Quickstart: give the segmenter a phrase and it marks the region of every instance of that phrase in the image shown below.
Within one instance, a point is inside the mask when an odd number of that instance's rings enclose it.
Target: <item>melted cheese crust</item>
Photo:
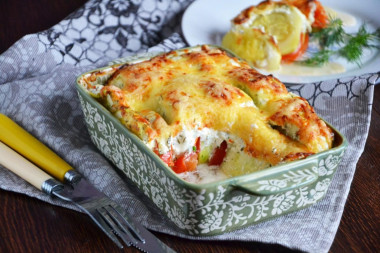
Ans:
[[[214,146],[219,145],[223,139],[228,141],[227,155],[220,167],[230,176],[240,174],[238,166],[252,166],[257,168],[242,169],[244,173],[272,166],[281,162],[299,159],[330,148],[333,140],[332,131],[316,114],[306,100],[288,92],[283,84],[274,77],[260,74],[246,63],[228,55],[220,49],[203,46],[196,49],[170,52],[136,64],[126,64],[117,69],[97,96],[102,103],[131,131],[141,138],[144,142],[158,154],[164,154],[186,138],[195,140],[197,136],[201,136],[201,149],[210,144],[204,144],[208,138],[208,143],[215,142]],[[179,155],[183,150],[176,149],[174,156]],[[188,149],[194,147],[194,141],[190,141]],[[207,130],[208,134],[201,134],[203,130]]]

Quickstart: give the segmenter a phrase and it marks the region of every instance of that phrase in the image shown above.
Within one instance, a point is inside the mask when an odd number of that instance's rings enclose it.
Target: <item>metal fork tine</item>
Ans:
[[[122,249],[123,247],[123,246],[117,238],[113,232],[108,224],[104,221],[102,216],[97,212],[97,210],[92,211],[88,210],[85,210],[90,216],[93,220],[106,234],[118,247]]]
[[[123,248],[122,242],[129,246],[131,245],[144,252],[161,252],[159,253],[175,252],[163,243],[139,223],[134,220],[133,217],[129,217],[120,206],[98,190],[81,177],[80,179],[68,187],[64,187],[59,190],[53,191],[53,195],[57,196],[64,200],[71,201],[88,214],[90,215],[93,220],[107,235],[119,248]]]
[[[122,209],[117,205],[111,204],[113,216],[116,216],[120,218],[117,220],[121,221],[120,220],[127,224],[128,228],[130,228],[130,229],[137,239],[143,242],[145,241],[138,232],[139,231],[136,231],[134,226],[131,226]]]
[[[131,246],[131,245],[136,243],[136,241],[133,236],[125,226],[125,225],[120,223],[119,219],[112,214],[109,209],[110,209],[109,206],[103,206],[102,208],[98,208],[97,210],[102,216],[108,224],[121,239],[125,242],[127,246]]]

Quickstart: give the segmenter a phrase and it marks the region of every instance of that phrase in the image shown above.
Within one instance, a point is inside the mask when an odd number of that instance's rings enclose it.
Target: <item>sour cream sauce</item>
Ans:
[[[198,184],[202,184],[209,183],[225,179],[228,177],[219,169],[219,166],[209,166],[206,164],[201,164],[197,166],[197,170],[192,172],[186,172],[178,174],[178,176],[188,182]]]
[[[283,75],[304,76],[317,76],[335,74],[342,73],[346,71],[345,67],[342,64],[334,62],[329,62],[320,67],[313,67],[305,66],[298,64],[294,63],[288,64],[282,64],[281,69],[278,73]]]

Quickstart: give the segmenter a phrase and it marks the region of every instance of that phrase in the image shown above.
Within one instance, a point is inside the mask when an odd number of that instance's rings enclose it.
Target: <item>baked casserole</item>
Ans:
[[[136,135],[179,176],[189,182],[204,183],[246,174],[265,169],[279,164],[301,159],[332,148],[334,136],[333,131],[316,114],[306,100],[287,91],[285,85],[271,75],[262,75],[246,63],[232,56],[220,48],[204,46],[189,50],[187,49],[162,54],[147,60],[115,66],[112,72],[103,85],[94,85],[89,82],[85,84],[87,91],[109,110],[128,129]]]
[[[111,65],[82,74],[77,78],[77,89],[89,134],[94,144],[125,177],[126,183],[133,183],[184,233],[191,235],[207,236],[220,234],[281,216],[313,205],[325,196],[347,146],[344,136],[331,126],[320,121],[306,101],[287,92],[282,83],[270,76],[263,76],[214,45],[182,49],[158,56],[157,53],[142,54],[119,60]],[[194,171],[176,173],[174,164],[179,161],[186,161],[185,157],[192,157],[197,154],[196,166]],[[209,165],[215,155],[217,149],[223,159],[221,165]],[[266,169],[277,161],[278,165]],[[229,124],[222,123],[228,118]],[[265,131],[258,133],[259,127]],[[227,167],[228,163],[237,167]]]

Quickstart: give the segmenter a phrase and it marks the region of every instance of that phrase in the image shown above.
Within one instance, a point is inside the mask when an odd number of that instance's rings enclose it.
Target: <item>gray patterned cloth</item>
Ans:
[[[87,178],[94,185],[121,205],[144,225],[153,230],[197,240],[228,240],[255,241],[280,244],[290,248],[310,252],[327,252],[333,242],[343,211],[358,159],[363,151],[369,128],[374,86],[379,80],[380,72],[354,77],[308,84],[289,85],[290,90],[306,98],[315,108],[318,114],[333,125],[347,137],[349,146],[325,198],[312,207],[266,222],[243,229],[213,237],[201,238],[191,237],[183,234],[126,178],[121,178],[106,159],[100,153],[90,141],[74,85],[77,77],[83,72],[103,66],[113,59],[128,56],[139,52],[176,49],[187,45],[180,35],[180,20],[183,10],[192,2],[187,0],[132,0],[128,1],[90,0],[84,6],[50,29],[39,33],[25,36],[0,56],[0,112],[7,115],[51,148]],[[53,204],[77,210],[74,206],[46,196],[30,185],[0,166],[0,187],[5,190],[22,193]]]

